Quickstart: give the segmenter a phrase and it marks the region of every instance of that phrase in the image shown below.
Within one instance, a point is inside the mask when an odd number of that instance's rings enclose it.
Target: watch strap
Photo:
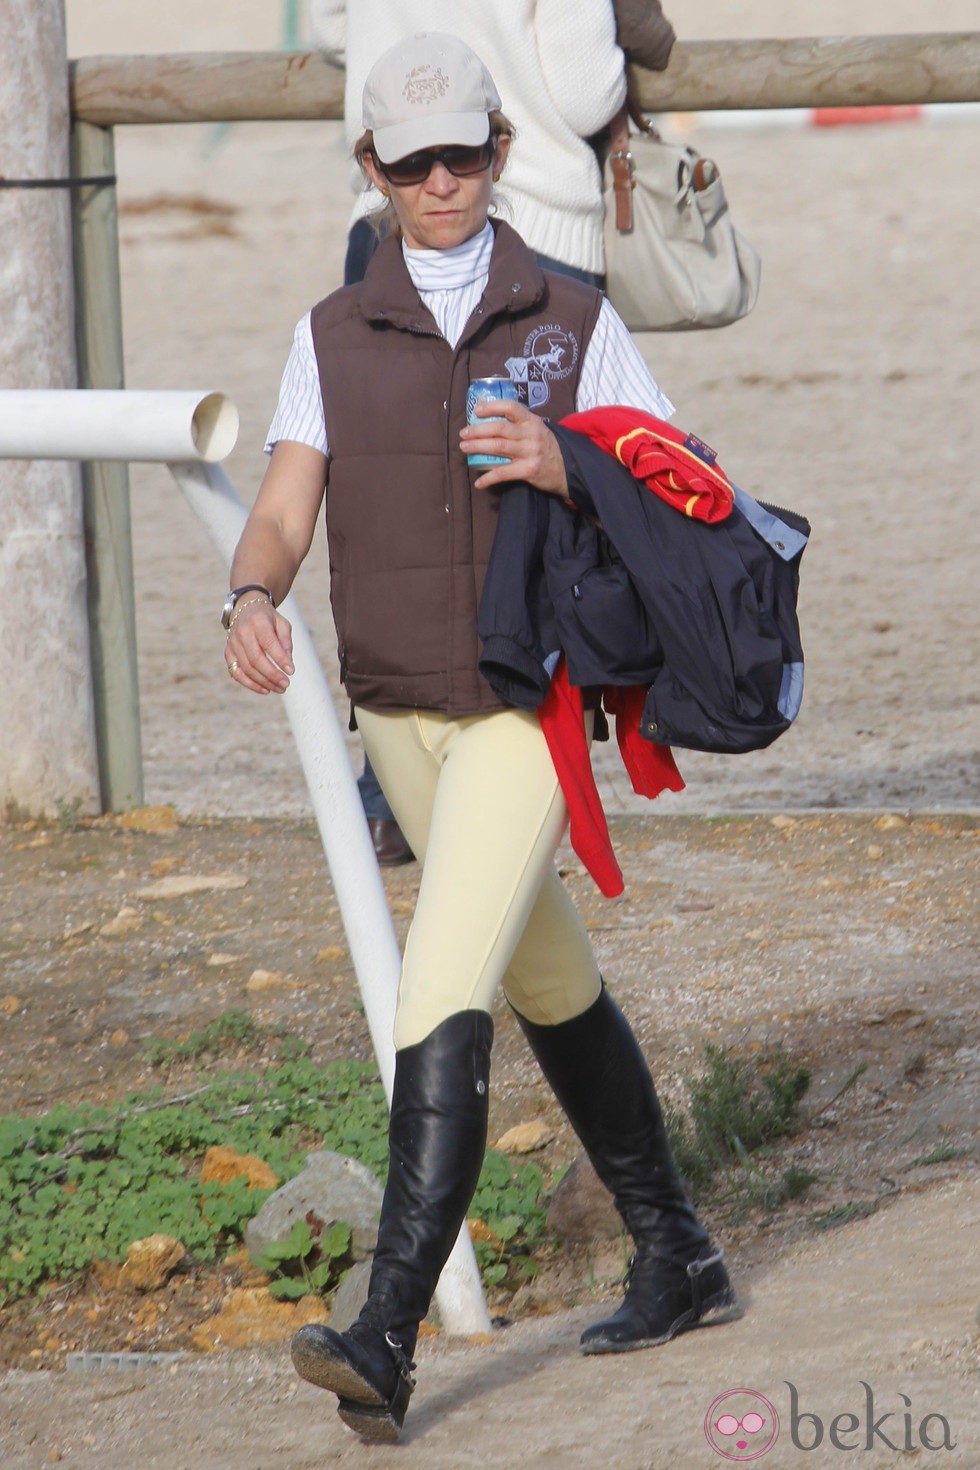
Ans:
[[[236,602],[244,593],[254,591],[264,593],[275,606],[275,601],[270,590],[259,584],[248,584],[232,589],[229,594],[228,600],[234,599]]]
[[[231,616],[238,601],[245,593],[256,592],[264,594],[269,600],[273,607],[277,606],[270,590],[260,584],[247,584],[236,588],[231,589],[227,596],[222,610],[221,621],[223,627],[228,628]]]

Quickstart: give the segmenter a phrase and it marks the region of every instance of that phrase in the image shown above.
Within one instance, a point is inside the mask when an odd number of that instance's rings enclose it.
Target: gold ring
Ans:
[[[228,673],[230,677],[234,678],[234,675],[239,666],[239,662],[236,658],[228,667]]]

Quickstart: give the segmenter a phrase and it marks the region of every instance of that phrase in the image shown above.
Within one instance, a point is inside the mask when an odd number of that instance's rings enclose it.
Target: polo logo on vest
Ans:
[[[556,324],[544,324],[533,329],[524,343],[524,356],[507,358],[505,366],[510,379],[522,387],[521,399],[525,399],[529,408],[540,408],[550,400],[550,381],[564,379],[574,371],[579,355],[579,345],[575,335]]]
[[[449,79],[441,69],[434,69],[430,64],[413,68],[409,73],[403,90],[403,94],[407,102],[413,105],[431,102],[443,97],[449,88]]]

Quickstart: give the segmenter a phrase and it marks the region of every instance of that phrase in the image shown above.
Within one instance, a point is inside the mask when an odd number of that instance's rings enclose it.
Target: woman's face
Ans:
[[[371,154],[364,155],[364,167],[375,186],[389,193],[406,243],[410,248],[442,250],[458,245],[480,233],[486,222],[491,195],[492,177],[502,171],[511,139],[503,135],[498,140],[494,160],[479,174],[467,177],[455,177],[439,160],[434,163],[425,182],[412,185],[394,185],[385,180]]]

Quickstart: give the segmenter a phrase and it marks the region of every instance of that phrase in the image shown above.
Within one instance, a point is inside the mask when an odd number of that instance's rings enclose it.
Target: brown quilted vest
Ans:
[[[445,340],[410,279],[398,240],[388,238],[379,248],[362,283],[336,292],[313,309],[312,324],[330,454],[326,509],[332,601],[343,681],[353,704],[373,709],[418,707],[464,716],[502,706],[478,671],[477,611],[496,524],[499,492],[472,490],[471,475],[458,444],[468,386],[473,377],[517,375],[530,408],[555,421],[574,410],[582,359],[601,307],[601,293],[569,278],[541,272],[518,234],[498,222],[487,287],[455,350]]]

